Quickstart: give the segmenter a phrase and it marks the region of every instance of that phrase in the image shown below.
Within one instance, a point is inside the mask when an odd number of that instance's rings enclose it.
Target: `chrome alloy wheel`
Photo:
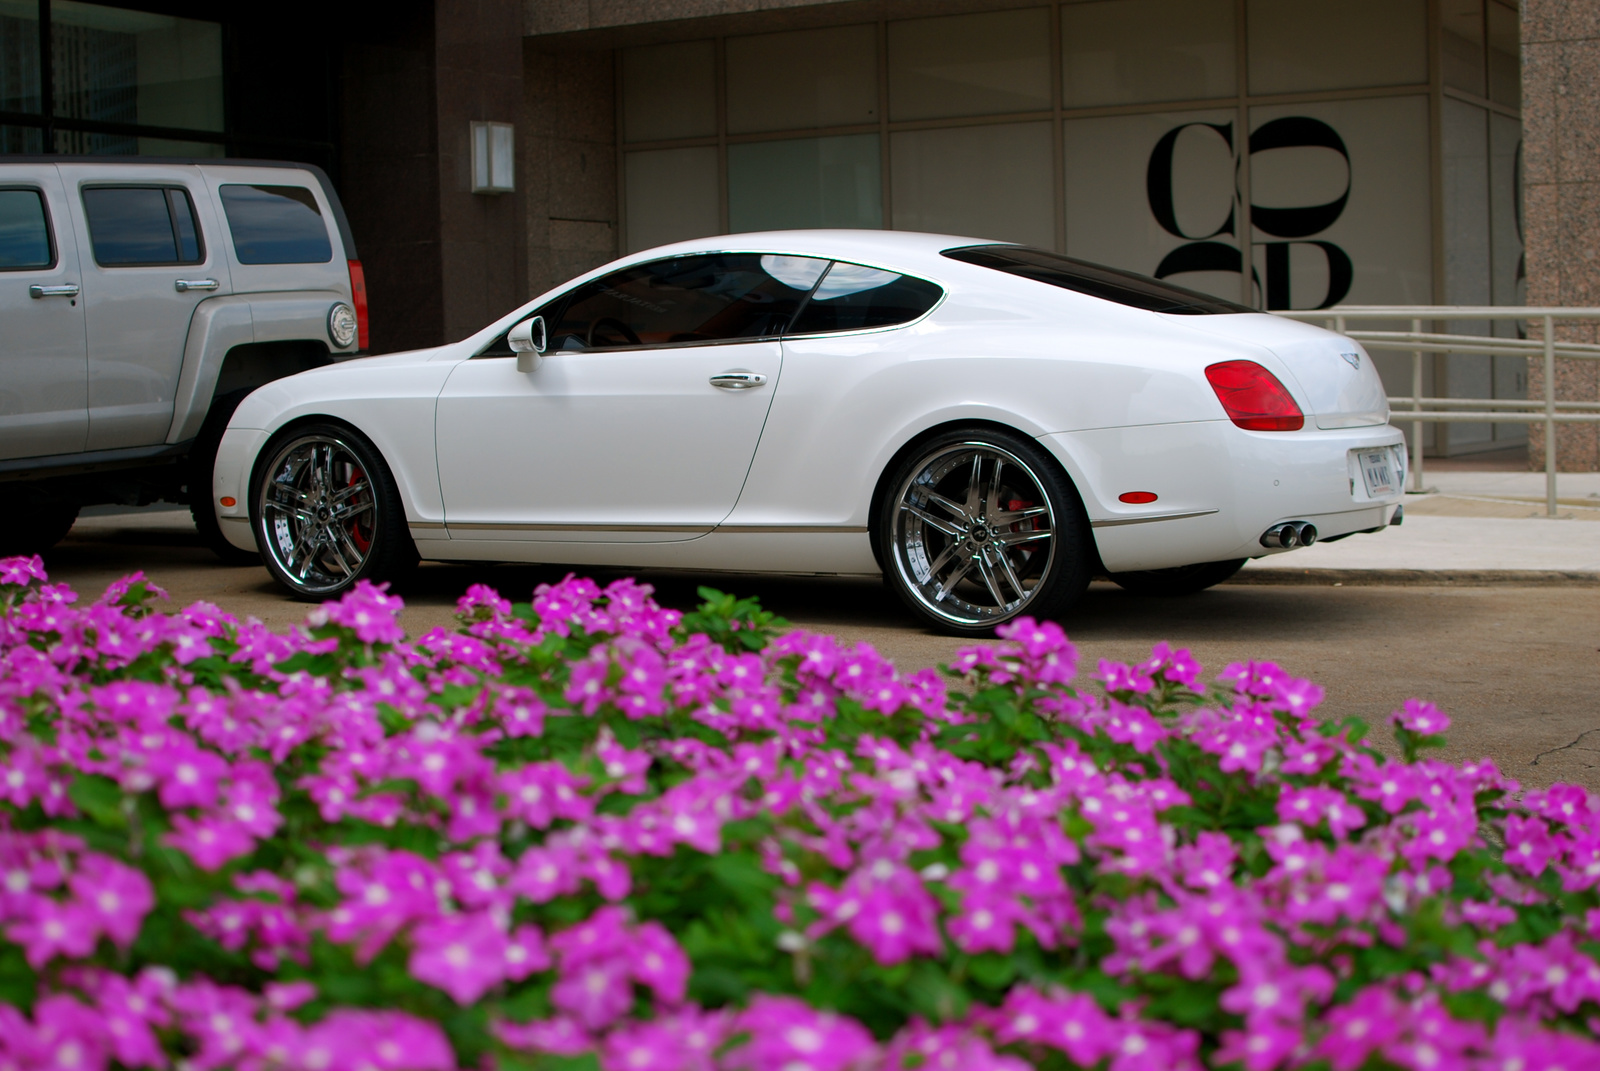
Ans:
[[[363,568],[372,552],[376,515],[372,481],[363,464],[348,444],[335,436],[311,434],[286,442],[273,457],[259,486],[259,540],[289,582],[307,594],[331,592],[344,586]]]
[[[1008,451],[986,442],[948,444],[925,457],[898,490],[891,532],[893,563],[907,591],[927,612],[954,625],[973,626],[1002,622],[1020,613],[1028,605],[1047,576],[1055,553],[1056,516],[1039,478],[1026,462]]]

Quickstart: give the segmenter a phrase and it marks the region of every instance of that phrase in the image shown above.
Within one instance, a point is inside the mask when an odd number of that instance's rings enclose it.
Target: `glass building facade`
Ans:
[[[1519,206],[1520,82],[1517,10],[1498,0],[1084,0],[1056,4],[634,46],[621,50],[618,68],[621,247],[630,250],[704,234],[796,227],[889,227],[1022,242],[1161,277],[1267,309],[1315,309],[1337,304],[1516,304],[1524,291]],[[1427,386],[1466,396],[1525,396],[1525,361],[1451,355],[1429,365]],[[1520,441],[1524,428],[1456,425],[1448,430],[1450,452]],[[1395,394],[1411,389],[1408,359],[1382,359]]]

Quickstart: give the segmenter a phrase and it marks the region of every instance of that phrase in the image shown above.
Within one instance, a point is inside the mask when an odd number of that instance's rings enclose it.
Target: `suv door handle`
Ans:
[[[768,378],[763,374],[745,371],[730,371],[711,376],[709,381],[714,386],[725,389],[747,389],[762,385]]]
[[[49,296],[61,296],[74,297],[78,295],[80,291],[79,285],[75,283],[68,283],[57,285],[40,285],[36,284],[28,286],[28,291],[31,298],[38,299]]]
[[[176,290],[181,293],[193,290],[212,291],[218,289],[219,285],[218,281],[214,279],[179,279],[174,282]]]

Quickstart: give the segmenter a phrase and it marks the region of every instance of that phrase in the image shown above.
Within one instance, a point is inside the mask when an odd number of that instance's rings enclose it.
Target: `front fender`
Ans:
[[[336,291],[295,291],[274,293],[220,296],[202,301],[193,313],[174,401],[174,417],[165,441],[177,443],[196,436],[209,410],[225,357],[234,347],[251,343],[307,340],[329,345],[326,325],[330,308],[345,298]],[[335,360],[352,355],[351,350],[332,352]]]

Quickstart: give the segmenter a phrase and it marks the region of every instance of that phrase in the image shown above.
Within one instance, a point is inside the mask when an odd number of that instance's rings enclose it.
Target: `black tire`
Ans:
[[[192,519],[204,543],[225,564],[237,566],[259,564],[262,558],[257,551],[240,549],[228,541],[221,530],[212,493],[212,482],[218,448],[232,414],[252,389],[243,389],[214,399],[189,454],[188,492]]]
[[[1180,597],[1194,594],[1223,582],[1235,575],[1249,559],[1240,559],[1205,563],[1162,569],[1107,574],[1111,580],[1131,593],[1156,597]]]
[[[262,560],[273,577],[299,600],[318,601],[338,597],[361,580],[378,582],[402,580],[418,562],[416,547],[410,536],[397,486],[379,451],[362,435],[346,425],[319,422],[292,427],[276,435],[260,453],[251,479],[250,518]]]
[[[1030,438],[997,428],[946,431],[916,445],[891,471],[875,522],[886,580],[916,614],[933,627],[950,635],[977,636],[990,634],[996,625],[1024,614],[1043,619],[1057,618],[1081,597],[1087,587],[1094,558],[1088,521],[1075,488],[1056,462]]]
[[[58,544],[70,531],[78,515],[79,507],[76,503],[53,500],[47,500],[22,505],[0,525],[0,557],[41,554]]]

